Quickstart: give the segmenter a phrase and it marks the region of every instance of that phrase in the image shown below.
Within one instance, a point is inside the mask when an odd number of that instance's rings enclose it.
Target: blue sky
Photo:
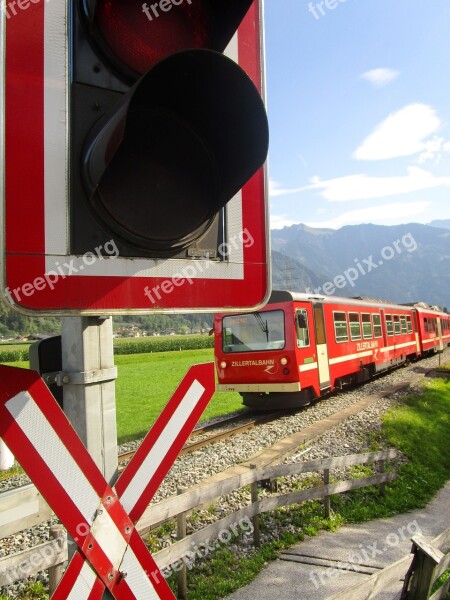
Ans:
[[[265,0],[267,100],[271,137],[269,157],[271,226],[279,228],[301,222],[316,227],[336,228],[357,223],[375,223],[385,225],[414,222],[426,223],[433,219],[450,218],[450,5],[449,0],[311,0]]]

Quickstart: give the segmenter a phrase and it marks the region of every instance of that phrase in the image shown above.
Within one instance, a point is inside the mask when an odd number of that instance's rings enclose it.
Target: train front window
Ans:
[[[308,322],[308,315],[306,309],[298,309],[296,312],[296,319],[297,341],[297,347],[302,348],[309,347],[310,343],[309,329]]]
[[[224,317],[222,322],[223,340],[223,351],[226,353],[233,353],[283,349],[285,346],[285,336],[284,313],[281,309],[276,311],[259,312],[233,316],[228,316]]]

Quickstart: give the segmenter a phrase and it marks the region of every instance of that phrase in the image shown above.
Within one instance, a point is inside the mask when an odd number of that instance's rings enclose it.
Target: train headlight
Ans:
[[[224,369],[227,367],[227,363],[226,361],[222,361],[220,364],[220,366],[223,370]]]
[[[285,357],[282,357],[280,361],[281,365],[283,365],[283,366],[287,365],[288,361],[289,360]]]

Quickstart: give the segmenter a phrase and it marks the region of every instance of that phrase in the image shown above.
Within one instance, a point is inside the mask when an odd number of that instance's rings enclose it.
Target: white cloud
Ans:
[[[439,138],[435,135],[433,138],[425,143],[423,152],[419,156],[417,162],[419,163],[423,163],[429,160],[432,160],[438,163],[444,153],[450,153],[450,141],[445,142],[444,138]]]
[[[350,175],[322,181],[319,177],[312,177],[310,185],[293,188],[283,188],[281,184],[271,181],[270,190],[270,197],[275,197],[294,194],[312,190],[320,191],[322,197],[331,202],[341,202],[382,198],[410,193],[440,187],[450,187],[450,177],[437,177],[425,169],[415,166],[410,166],[407,170],[407,175],[403,176],[381,177],[369,176],[365,174]],[[446,151],[450,152],[450,143],[443,143],[442,149],[446,147]]]
[[[411,104],[396,112],[391,114],[383,121],[375,129],[361,144],[354,153],[354,158],[361,160],[381,160],[413,155],[426,150],[426,138],[439,129],[441,122],[433,107],[419,103]]]
[[[285,227],[289,227],[293,225],[299,224],[299,221],[295,221],[291,219],[288,219],[286,215],[270,215],[270,229],[281,229]]]
[[[398,78],[400,74],[399,71],[387,68],[378,68],[365,72],[360,76],[365,79],[371,83],[374,87],[379,88],[383,87]]]
[[[274,179],[269,179],[269,194],[272,198],[276,196],[283,196],[286,192],[282,189],[281,184],[276,181],[272,180]]]
[[[341,202],[381,198],[409,193],[444,186],[450,187],[450,177],[436,177],[429,172],[416,166],[412,166],[407,169],[409,175],[393,177],[374,177],[363,174],[353,175],[322,181],[315,179],[311,185],[297,191],[302,191],[308,189],[320,190],[323,197],[331,202]]]
[[[414,216],[425,213],[432,202],[424,201],[404,203],[396,203],[380,206],[374,206],[346,212],[330,220],[321,222],[312,222],[308,221],[304,224],[314,228],[326,228],[337,229],[347,225],[351,225],[363,223],[393,224],[405,222],[405,218],[409,220]]]

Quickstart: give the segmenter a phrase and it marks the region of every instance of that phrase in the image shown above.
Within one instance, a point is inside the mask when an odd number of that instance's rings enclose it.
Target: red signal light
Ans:
[[[195,0],[195,5],[191,4],[192,0],[183,0],[173,3],[169,0],[159,3],[123,0],[101,0],[95,5],[94,26],[100,37],[99,43],[103,50],[122,72],[124,67],[140,76],[165,57],[180,50],[209,47],[211,40],[205,3],[201,0]],[[159,6],[164,4],[164,10]]]

